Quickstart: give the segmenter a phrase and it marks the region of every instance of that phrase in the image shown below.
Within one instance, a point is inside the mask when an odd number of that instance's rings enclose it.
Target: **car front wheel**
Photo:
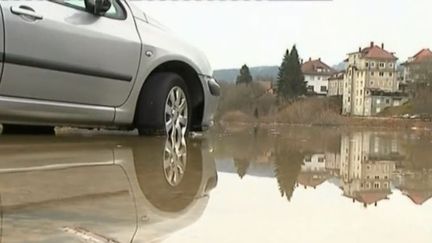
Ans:
[[[190,126],[191,108],[189,94],[185,81],[178,75],[174,73],[156,73],[149,78],[144,85],[139,98],[135,118],[135,124],[139,131],[140,135],[167,135],[173,137],[183,137],[187,135]]]

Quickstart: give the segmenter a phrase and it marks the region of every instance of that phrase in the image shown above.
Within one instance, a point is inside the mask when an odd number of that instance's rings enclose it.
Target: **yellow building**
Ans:
[[[391,52],[384,49],[384,44],[378,46],[371,42],[369,47],[361,48],[355,52],[349,53],[346,60],[348,67],[345,73],[343,92],[343,114],[347,115],[366,116],[370,116],[380,112],[386,107],[400,105],[404,96],[398,93],[399,87],[397,76],[396,65],[397,57]]]
[[[379,134],[370,132],[358,132],[346,135],[343,135],[341,139],[341,157],[340,174],[342,183],[341,187],[346,197],[350,198],[355,202],[359,202],[366,206],[372,204],[376,204],[381,200],[387,199],[389,194],[391,194],[391,189],[390,185],[393,174],[396,168],[396,164],[392,159],[397,150],[397,145],[390,139],[382,140]]]
[[[343,94],[343,89],[344,81],[345,71],[342,71],[335,74],[328,78],[328,89],[327,96],[342,96]]]

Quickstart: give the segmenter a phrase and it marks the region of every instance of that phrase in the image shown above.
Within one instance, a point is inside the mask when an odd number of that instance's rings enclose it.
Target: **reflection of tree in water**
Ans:
[[[279,189],[282,197],[284,196],[290,201],[296,186],[296,182],[300,172],[303,161],[303,154],[298,150],[290,148],[285,148],[277,146],[275,153],[275,173],[279,185]]]
[[[249,160],[241,158],[234,158],[234,160],[235,166],[237,170],[237,174],[242,178],[245,176],[250,165],[250,164]]]

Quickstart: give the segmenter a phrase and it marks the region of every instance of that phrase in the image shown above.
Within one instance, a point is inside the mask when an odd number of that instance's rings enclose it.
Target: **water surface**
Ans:
[[[210,131],[205,137],[189,139],[141,138],[135,136],[77,135],[50,137],[4,137],[0,142],[0,242],[333,242],[431,242],[432,228],[428,222],[432,222],[432,134],[416,131],[355,130],[329,128],[280,127],[271,129],[237,129],[233,131]]]

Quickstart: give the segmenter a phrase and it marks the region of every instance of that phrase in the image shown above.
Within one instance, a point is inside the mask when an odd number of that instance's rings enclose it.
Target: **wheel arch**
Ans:
[[[201,81],[198,73],[194,67],[183,61],[175,60],[169,60],[171,61],[166,61],[160,64],[153,69],[146,78],[140,89],[140,94],[143,89],[147,88],[146,87],[146,81],[153,75],[157,73],[166,72],[170,72],[175,73],[183,78],[186,83],[187,89],[188,87],[188,92],[191,98],[192,109],[191,128],[190,126],[191,131],[198,130],[200,129],[203,118],[204,112],[204,101],[205,103],[203,85]],[[135,110],[135,117],[137,113],[137,110]],[[136,105],[136,109],[138,109],[138,105]]]

